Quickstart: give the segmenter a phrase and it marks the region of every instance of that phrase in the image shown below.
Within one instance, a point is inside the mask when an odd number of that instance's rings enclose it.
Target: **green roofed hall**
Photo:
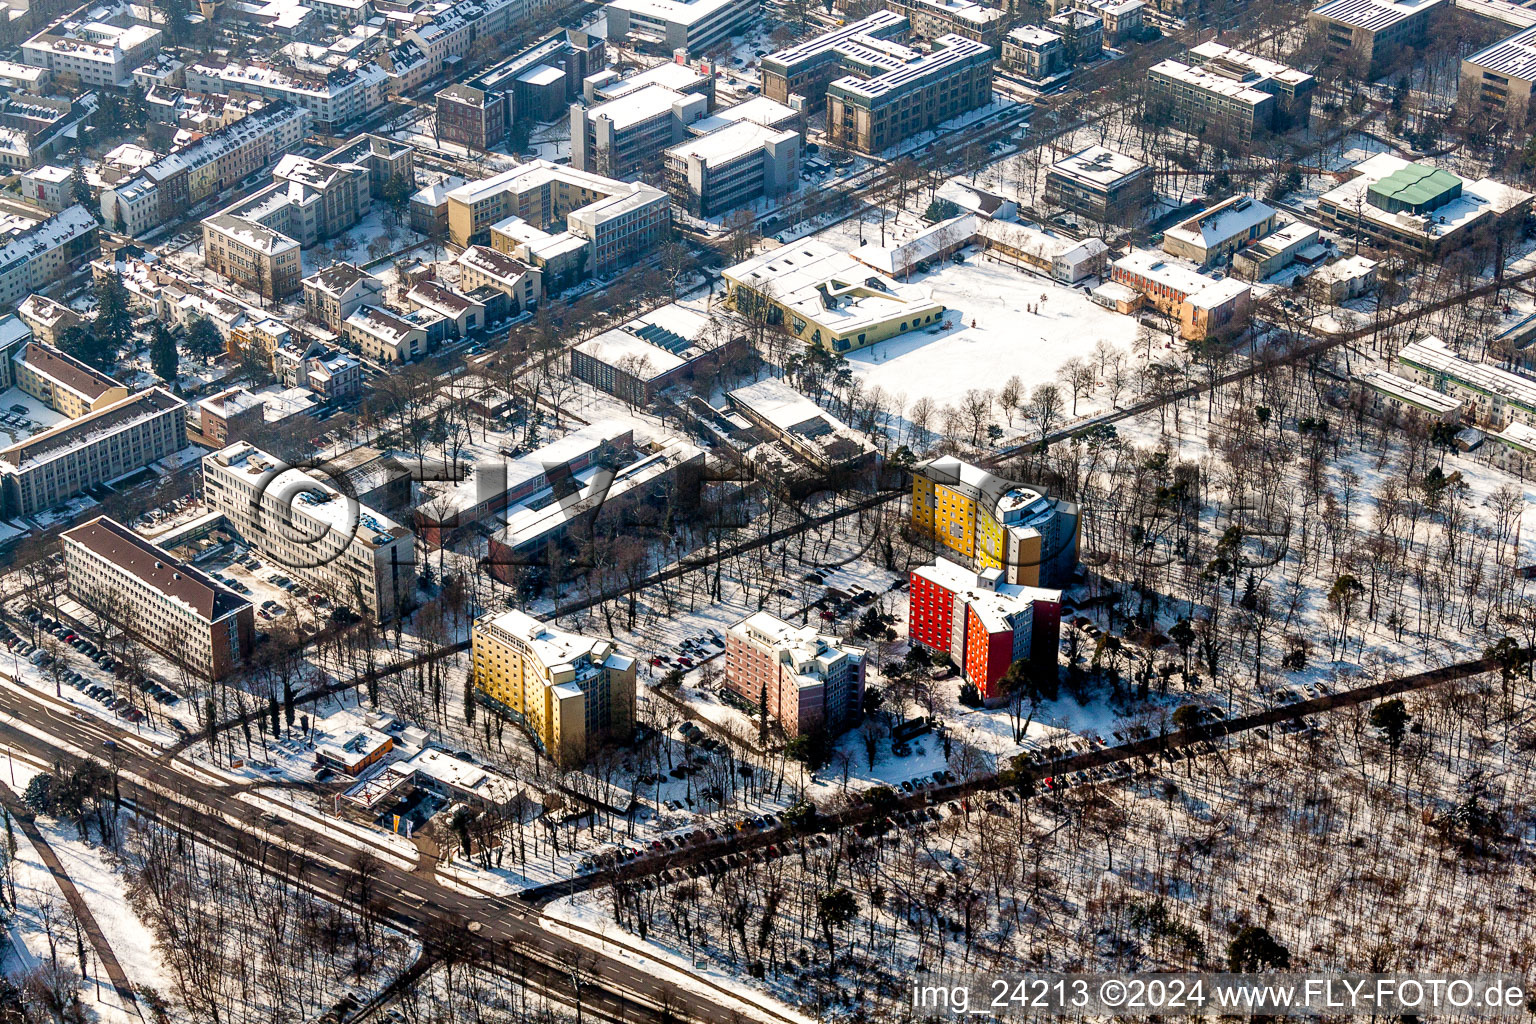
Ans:
[[[1450,172],[1416,163],[1409,163],[1368,187],[1369,202],[1375,207],[1394,213],[1404,211],[1419,213],[1434,209],[1460,196],[1462,191],[1462,180]]]

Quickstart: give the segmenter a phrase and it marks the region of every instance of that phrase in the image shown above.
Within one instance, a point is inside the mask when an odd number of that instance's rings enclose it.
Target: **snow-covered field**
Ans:
[[[1028,389],[1054,380],[1061,365],[1073,357],[1088,359],[1101,340],[1129,350],[1137,338],[1137,320],[1093,304],[1084,292],[973,254],[962,265],[946,262],[926,275],[914,273],[910,280],[931,289],[934,299],[945,304],[951,328],[938,334],[919,333],[893,339],[850,354],[850,365],[866,388],[878,387],[891,395],[905,395],[909,403],[926,396],[939,406],[955,405],[967,391],[978,387],[996,390],[1006,379],[1017,375]],[[1094,411],[1093,402],[1079,401],[1078,414]]]

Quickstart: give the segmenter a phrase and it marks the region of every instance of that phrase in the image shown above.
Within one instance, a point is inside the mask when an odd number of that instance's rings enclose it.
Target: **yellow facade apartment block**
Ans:
[[[923,463],[914,469],[910,523],[914,534],[950,551],[978,571],[1001,569],[1006,583],[1029,586],[1062,586],[1076,566],[1078,509],[1074,503],[1052,499],[1036,489],[1017,484],[950,456]]]
[[[634,729],[636,662],[612,641],[561,631],[517,610],[482,616],[472,627],[472,684],[487,703],[525,725],[547,755],[561,765],[582,764],[603,741],[625,741]]]

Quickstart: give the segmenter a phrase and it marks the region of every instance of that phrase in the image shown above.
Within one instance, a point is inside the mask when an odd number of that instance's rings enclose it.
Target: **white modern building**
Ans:
[[[761,5],[757,0],[610,0],[604,7],[610,39],[643,43],[668,54],[678,49],[686,49],[690,56],[702,55],[748,28],[759,16]]]
[[[415,584],[414,537],[409,529],[338,491],[333,485],[287,464],[243,441],[203,457],[204,496],[210,508],[221,513],[236,532],[267,560],[324,592],[334,602],[380,621],[392,620],[409,600]]]
[[[683,209],[695,217],[713,217],[760,198],[779,196],[795,188],[800,169],[801,136],[798,131],[772,128],[745,120],[741,120],[665,150],[665,172],[668,191]]]
[[[163,33],[158,29],[137,24],[124,28],[101,22],[77,23],[64,20],[27,40],[22,46],[22,57],[25,64],[48,69],[54,76],[73,75],[88,87],[123,87],[131,82],[132,71],[158,51]]]

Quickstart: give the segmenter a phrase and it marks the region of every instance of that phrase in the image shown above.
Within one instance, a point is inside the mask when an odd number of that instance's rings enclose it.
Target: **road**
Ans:
[[[447,884],[417,863],[401,864],[398,853],[372,859],[366,869],[358,867],[358,847],[306,823],[304,814],[293,811],[285,821],[239,797],[245,787],[198,766],[166,761],[161,750],[104,721],[72,712],[50,695],[27,689],[0,675],[0,741],[49,763],[89,754],[107,757],[117,767],[122,795],[139,812],[194,835],[236,857],[259,863],[311,892],[340,905],[356,906],[361,895],[386,897],[386,920],[423,936],[429,959],[454,946],[473,951],[479,961],[526,979],[528,986],[608,1020],[640,1022],[762,1020],[788,1023],[795,1018],[767,1007],[743,1005],[736,994],[699,977],[687,984],[665,978],[658,962],[639,952],[616,959],[600,951],[596,933],[566,937],[543,928],[540,907],[555,899],[617,881],[630,881],[795,839],[789,826],[739,833],[527,891],[516,897],[470,892]],[[1126,761],[1176,760],[1196,744],[1498,670],[1494,659],[1480,658],[1158,736],[1031,764],[1030,775],[1063,783],[1072,773]],[[877,807],[863,802],[817,818],[810,831],[825,832],[852,827],[889,814],[1000,788],[1004,781],[995,775],[930,788]],[[113,983],[127,987],[119,969]]]
[[[386,921],[422,936],[432,951],[446,942],[460,943],[480,961],[526,979],[529,987],[573,1006],[579,996],[584,1013],[624,1022],[699,1021],[713,1023],[741,1020],[791,1024],[797,1019],[766,1006],[747,1003],[729,989],[689,976],[639,951],[620,959],[601,952],[596,933],[570,938],[544,928],[540,909],[518,898],[469,892],[385,855],[374,859],[360,876],[357,846],[309,824],[299,812],[277,821],[270,811],[241,798],[234,785],[197,766],[164,760],[157,748],[99,718],[77,717],[49,695],[17,685],[5,676],[0,689],[0,742],[48,763],[91,755],[114,763],[122,796],[136,811],[191,834],[237,858],[261,864],[316,895],[340,905],[357,907],[359,892],[387,897]],[[118,747],[109,751],[102,744],[110,738]]]
[[[1032,763],[1026,769],[1035,778],[1065,788],[1072,773],[1124,762],[1156,763],[1158,758],[1171,763],[1199,744],[1342,708],[1361,704],[1498,670],[1498,663],[1486,656],[1302,701],[1143,739]],[[522,891],[521,899],[539,905],[617,881],[634,881],[667,870],[712,861],[724,855],[755,850],[792,839],[796,833],[786,827],[737,834],[717,843],[704,842],[659,856],[645,856],[615,869],[595,872]],[[877,808],[864,802],[818,818],[812,832],[831,832],[887,816],[894,810],[913,810],[931,804],[960,799],[976,793],[1003,788],[1004,781],[996,774],[930,787]]]
[[[124,1006],[138,1008],[133,988],[115,955],[105,934],[46,838],[38,827],[32,815],[20,798],[10,787],[0,782],[0,801],[15,819],[49,871],[84,932]]]

